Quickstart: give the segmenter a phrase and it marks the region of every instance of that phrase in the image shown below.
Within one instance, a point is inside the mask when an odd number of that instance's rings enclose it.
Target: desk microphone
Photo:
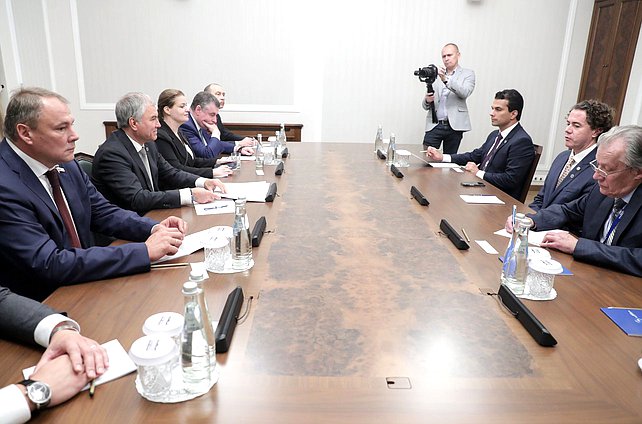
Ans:
[[[390,169],[393,175],[394,175],[398,178],[403,178],[404,176],[404,174],[393,164]]]
[[[440,228],[448,237],[451,242],[460,250],[465,250],[469,249],[469,245],[448,222],[446,219],[442,219],[440,223]]]
[[[412,186],[410,192],[410,193],[420,205],[425,206],[429,205],[429,202],[425,196],[414,186]]]
[[[244,301],[244,295],[241,287],[237,287],[229,294],[224,307],[215,331],[216,349],[216,353],[222,353],[227,352],[230,346],[232,337],[237,323],[237,319],[243,303]]]
[[[552,335],[544,326],[520,300],[515,295],[512,291],[503,284],[501,284],[498,293],[498,295],[501,301],[512,313],[515,317],[531,335],[539,345],[548,347],[556,345],[557,341]]]
[[[379,159],[384,160],[386,159],[386,154],[379,149],[377,149],[377,155]]]
[[[276,166],[275,171],[275,175],[280,176],[284,171],[284,166],[283,162],[281,162]]]
[[[257,247],[259,246],[265,231],[266,227],[266,218],[263,216],[257,220],[253,229],[251,233],[252,247]]]
[[[289,148],[284,148],[282,152],[281,157],[283,159],[287,158],[289,154],[288,149]]]
[[[273,182],[274,183],[271,183],[265,198],[265,202],[273,202],[274,199],[277,193],[277,184]]]

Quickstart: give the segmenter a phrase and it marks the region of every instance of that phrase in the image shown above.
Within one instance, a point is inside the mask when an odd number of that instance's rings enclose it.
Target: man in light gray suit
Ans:
[[[457,153],[461,141],[463,137],[463,132],[472,130],[466,100],[473,92],[475,85],[475,76],[474,71],[460,67],[459,62],[460,53],[457,44],[449,43],[444,46],[441,53],[444,66],[439,68],[438,73],[439,78],[434,83],[435,92],[426,94],[422,103],[423,108],[428,111],[426,122],[423,144],[425,149],[431,146],[439,149],[443,140],[443,153],[450,154]],[[434,122],[432,110],[433,106],[435,109],[437,122]]]

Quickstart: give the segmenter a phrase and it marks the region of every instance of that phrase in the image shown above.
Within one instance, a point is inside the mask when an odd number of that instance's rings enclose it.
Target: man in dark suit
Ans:
[[[0,422],[25,422],[30,419],[32,410],[59,404],[74,396],[92,379],[104,373],[108,365],[107,352],[95,341],[80,335],[80,327],[76,322],[40,303],[13,293],[5,287],[0,286],[0,336],[4,339],[13,339],[30,344],[38,344],[46,348],[32,375],[27,380],[0,389]],[[38,397],[28,394],[27,385],[34,390],[38,389],[44,393],[49,392],[50,396]]]
[[[598,182],[589,193],[580,198],[564,204],[554,204],[541,210],[531,217],[534,223],[533,229],[539,231],[561,228],[570,224],[582,226],[582,236],[578,238],[567,232],[550,232],[545,235],[541,246],[556,249],[565,253],[572,254],[575,259],[642,277],[642,190],[640,186],[642,179],[642,127],[634,125],[613,128],[599,137],[596,158],[591,164],[594,170],[593,178]],[[512,231],[510,217],[506,224],[507,230]]]
[[[180,128],[183,132],[196,156],[206,158],[218,158],[225,153],[229,154],[235,151],[239,151],[245,155],[252,155],[254,152],[252,148],[244,145],[242,141],[229,142],[221,140],[221,133],[217,125],[219,118],[220,103],[215,96],[207,92],[198,92],[194,98],[190,107],[191,111],[188,121],[182,124]]]
[[[255,140],[249,137],[245,137],[235,134],[227,129],[224,125],[221,118],[220,113],[217,116],[216,124],[220,133],[220,140],[224,141],[239,142],[243,146],[251,147],[255,145]],[[220,84],[212,83],[206,86],[203,91],[207,92],[215,96],[219,102],[219,110],[224,108],[225,104],[225,99],[226,93],[224,88]]]
[[[142,93],[128,93],[117,102],[115,112],[119,129],[110,135],[97,151],[93,161],[92,174],[92,181],[101,193],[109,200],[119,206],[143,214],[154,209],[179,207],[183,205],[191,205],[195,202],[206,203],[221,198],[212,191],[217,187],[224,191],[224,185],[217,179],[207,179],[175,168],[168,164],[159,152],[154,142],[157,136],[157,129],[160,125],[156,108],[150,97]]]
[[[482,146],[470,152],[450,155],[443,154],[433,147],[428,147],[426,155],[430,160],[456,163],[460,165],[465,165],[465,170],[474,174],[478,177],[489,182],[514,198],[518,198],[535,155],[535,151],[531,138],[519,123],[523,107],[523,99],[520,93],[513,89],[507,89],[496,93],[491,109],[490,117],[493,126],[497,126],[498,130],[491,132]]]
[[[567,125],[565,131],[565,146],[569,149],[559,154],[555,159],[552,164],[543,186],[529,207],[536,211],[547,207],[552,204],[563,204],[579,198],[591,191],[595,182],[590,164],[595,158],[597,140],[599,135],[610,130],[613,125],[613,111],[611,107],[604,103],[594,100],[585,100],[573,106],[567,116]],[[581,228],[567,228],[578,235]]]
[[[40,301],[60,286],[105,279],[150,270],[150,262],[176,252],[182,241],[186,226],[183,220],[172,216],[160,223],[121,209],[107,202],[91,183],[74,158],[75,141],[79,138],[73,128],[74,119],[70,112],[66,99],[55,93],[39,88],[24,88],[13,95],[8,105],[4,126],[6,138],[0,145],[0,264],[0,278],[12,291]],[[103,235],[141,242],[105,247],[93,247],[92,231]]]

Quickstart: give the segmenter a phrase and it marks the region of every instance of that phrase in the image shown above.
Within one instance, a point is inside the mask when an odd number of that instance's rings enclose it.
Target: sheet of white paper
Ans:
[[[237,198],[240,196],[245,196],[246,200],[250,202],[265,202],[265,198],[270,187],[270,183],[266,181],[257,181],[259,182],[236,183],[225,183],[226,193],[220,195],[223,197],[230,198]]]
[[[539,231],[529,231],[528,240],[530,244],[537,246],[541,246],[541,244],[545,235],[550,232],[567,232],[567,231],[556,229],[557,230]],[[502,236],[507,238],[511,238],[511,234],[508,233],[504,228],[495,232],[494,234]]]
[[[456,164],[457,163],[441,162],[430,162],[430,165],[435,168],[460,168],[460,165]]]
[[[475,204],[506,204],[497,197],[493,195],[459,195],[466,203]]]
[[[170,256],[166,255],[154,262],[152,262],[153,264],[160,263],[170,260],[175,259],[189,255],[195,252],[203,247],[208,236],[209,229],[190,234],[184,237],[183,242],[179,248],[176,254]]]
[[[464,173],[464,170],[460,167],[455,167],[450,169],[453,171],[459,173]]]
[[[498,254],[499,252],[494,249],[486,240],[475,240],[475,241],[486,253],[491,254]]]
[[[257,170],[255,171],[257,176],[264,176],[265,174],[263,170]]]
[[[256,160],[255,156],[241,156],[241,161],[254,161]]]
[[[109,360],[109,367],[106,372],[95,380],[95,385],[97,386],[116,379],[135,371],[137,367],[123,347],[117,339],[114,339],[101,345],[106,349]],[[29,378],[35,369],[35,365],[22,371],[25,379]],[[82,388],[82,390],[89,390],[89,384]]]
[[[233,200],[226,199],[216,200],[216,201],[204,204],[194,204],[195,210],[197,215],[204,215],[223,214],[228,213],[232,214],[235,213],[235,204]]]

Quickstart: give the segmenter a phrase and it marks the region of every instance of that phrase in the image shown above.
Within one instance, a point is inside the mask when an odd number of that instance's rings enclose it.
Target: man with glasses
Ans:
[[[565,227],[569,225],[581,225],[582,237],[578,238],[566,232],[550,232],[544,238],[542,247],[549,247],[572,255],[575,259],[613,269],[637,276],[642,276],[642,191],[639,187],[642,180],[642,127],[634,125],[613,128],[599,137],[596,159],[590,163],[597,184],[589,194],[568,203],[551,205],[531,216],[534,224],[532,228],[539,231]],[[512,231],[510,219],[506,223],[507,230]]]

